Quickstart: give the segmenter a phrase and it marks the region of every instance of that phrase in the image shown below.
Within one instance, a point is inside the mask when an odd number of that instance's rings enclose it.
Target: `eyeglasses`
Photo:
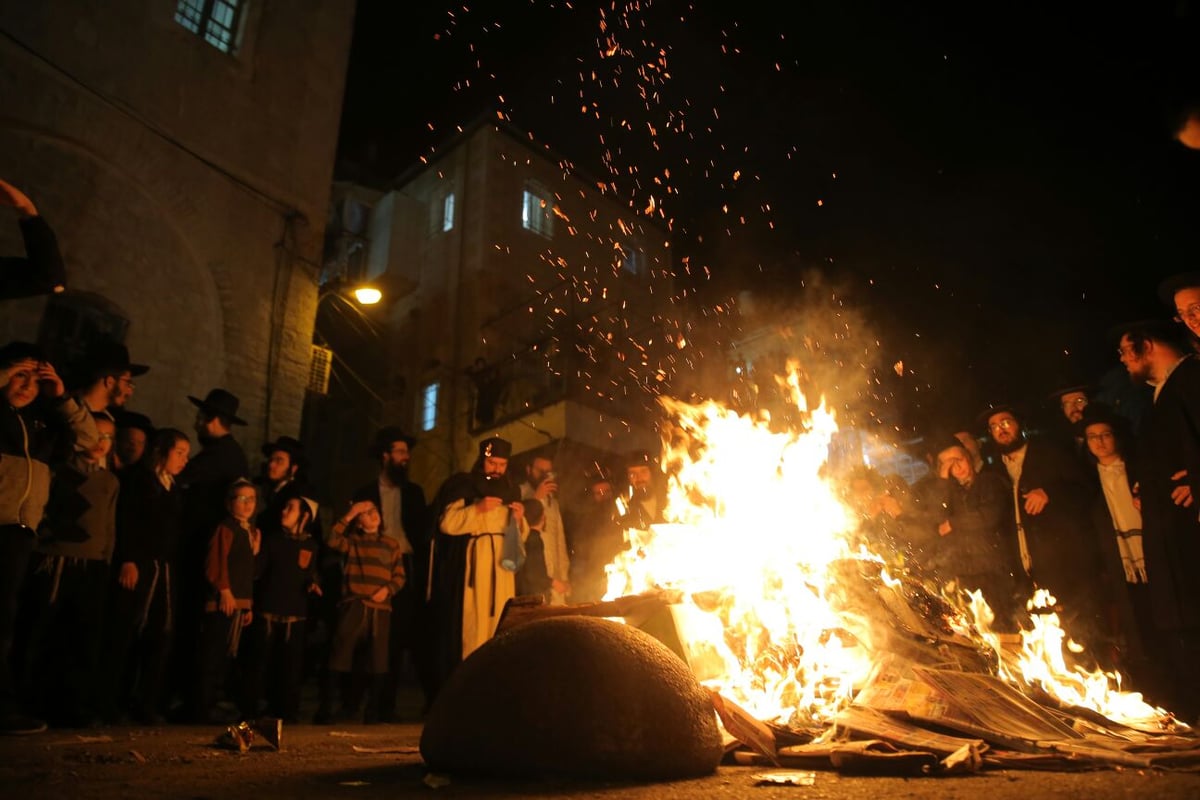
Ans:
[[[135,383],[131,378],[121,377],[117,381],[126,385],[131,389],[137,388]]]
[[[1187,321],[1192,322],[1200,320],[1200,303],[1195,303],[1184,309],[1176,309],[1176,314],[1174,317],[1175,322],[1182,322]]]
[[[257,500],[255,496],[237,496],[233,498],[233,502],[246,504],[253,503]]]
[[[998,430],[1008,431],[1017,425],[1016,421],[1012,419],[1006,419],[990,424],[988,426],[989,431],[994,432]]]
[[[1093,434],[1088,434],[1085,438],[1089,441],[1098,441],[1111,439],[1115,437],[1111,431],[1106,431]]]
[[[110,441],[114,440],[114,434],[99,434],[98,438],[103,441]]]
[[[1066,399],[1061,401],[1061,405],[1064,409],[1072,406],[1079,407],[1086,407],[1089,401],[1086,397],[1078,397],[1071,399]]]
[[[1137,354],[1133,345],[1121,345],[1117,350],[1118,358],[1132,357]]]

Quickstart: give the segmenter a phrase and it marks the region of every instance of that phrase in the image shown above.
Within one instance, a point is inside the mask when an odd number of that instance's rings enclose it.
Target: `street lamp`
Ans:
[[[382,298],[382,293],[378,288],[368,285],[363,285],[353,289],[353,294],[358,303],[362,305],[374,305],[380,302]]]

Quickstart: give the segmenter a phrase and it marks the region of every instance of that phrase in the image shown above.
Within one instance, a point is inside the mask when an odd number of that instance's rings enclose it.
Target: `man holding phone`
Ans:
[[[543,542],[547,572],[551,580],[550,601],[551,605],[564,605],[571,590],[569,582],[570,558],[566,539],[561,506],[558,499],[558,484],[551,457],[537,455],[526,467],[527,480],[520,486],[522,499],[538,499],[545,510],[545,523],[541,533]]]

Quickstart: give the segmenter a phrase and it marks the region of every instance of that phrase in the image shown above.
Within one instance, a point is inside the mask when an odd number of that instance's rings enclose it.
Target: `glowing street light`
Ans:
[[[373,305],[379,303],[382,298],[382,293],[378,288],[371,286],[361,286],[353,289],[353,294],[357,302],[362,305]]]

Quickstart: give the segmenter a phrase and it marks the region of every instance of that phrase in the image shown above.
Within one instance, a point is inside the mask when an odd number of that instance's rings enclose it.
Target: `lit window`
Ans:
[[[239,24],[244,6],[243,0],[177,0],[175,18],[177,23],[223,52],[232,53],[236,48],[239,29]]]
[[[452,230],[454,225],[455,199],[454,192],[448,192],[445,196],[442,206],[442,231],[445,232]]]
[[[437,423],[437,410],[439,387],[439,382],[434,382],[425,386],[422,395],[421,411],[419,423],[421,432],[427,432],[433,430]]]
[[[553,202],[549,192],[537,184],[532,184],[523,191],[522,214],[522,226],[526,229],[539,234],[547,238],[553,238]]]
[[[631,247],[623,247],[624,259],[622,265],[623,270],[628,273],[635,275],[643,275],[645,268],[645,254],[642,250]]]

